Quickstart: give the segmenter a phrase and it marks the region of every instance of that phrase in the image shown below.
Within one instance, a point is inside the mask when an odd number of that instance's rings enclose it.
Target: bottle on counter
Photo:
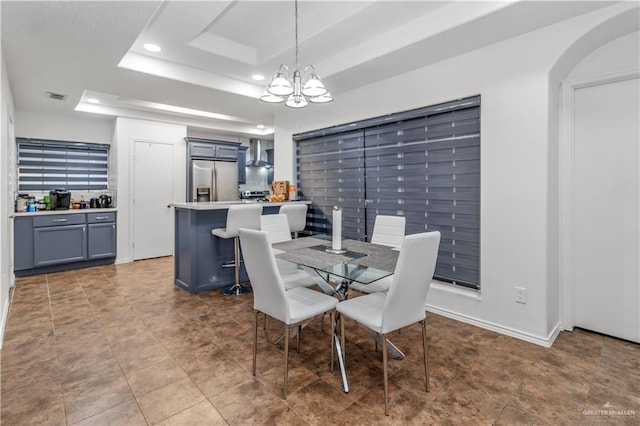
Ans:
[[[290,184],[288,188],[288,197],[289,201],[295,201],[296,199],[296,189],[295,185],[291,184]]]
[[[84,201],[84,196],[81,196],[80,205],[80,209],[86,209],[87,207],[85,199]]]
[[[27,208],[27,212],[35,212],[36,210],[36,204],[34,199],[30,199]]]

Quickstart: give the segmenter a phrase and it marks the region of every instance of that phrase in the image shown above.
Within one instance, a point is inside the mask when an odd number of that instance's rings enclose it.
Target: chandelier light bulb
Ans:
[[[309,101],[313,103],[326,103],[331,102],[333,101],[333,97],[331,96],[330,92],[327,91],[324,95],[322,95],[314,97],[309,97]]]
[[[261,96],[260,95],[260,100],[264,102],[271,103],[279,103],[284,102],[285,98],[280,96],[275,95],[270,93],[265,88],[265,90]]]
[[[292,94],[287,99],[285,103],[286,106],[292,108],[302,108],[307,107],[308,103],[304,96]]]
[[[276,73],[276,74],[267,88],[267,91],[271,94],[278,96],[287,96],[293,93],[294,89],[291,83],[285,74],[281,72]]]
[[[323,95],[327,93],[327,90],[317,74],[311,73],[308,78],[302,89],[302,94],[309,97],[314,97]]]

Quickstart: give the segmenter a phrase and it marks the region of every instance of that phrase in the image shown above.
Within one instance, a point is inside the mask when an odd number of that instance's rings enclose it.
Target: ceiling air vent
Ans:
[[[51,92],[47,91],[46,94],[47,97],[51,99],[56,100],[62,101],[66,100],[67,96],[67,95]]]

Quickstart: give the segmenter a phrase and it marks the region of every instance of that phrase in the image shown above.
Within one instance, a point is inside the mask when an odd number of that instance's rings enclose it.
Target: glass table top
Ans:
[[[369,267],[352,263],[342,263],[319,269],[315,269],[320,273],[324,273],[342,278],[352,282],[357,282],[366,285],[385,277],[392,275],[392,272],[380,270],[372,267]]]
[[[314,237],[307,237],[274,244],[274,249],[278,251],[277,257],[297,264],[312,269],[321,276],[330,276],[325,279],[335,281],[335,277],[351,282],[357,282],[363,284],[368,284],[393,274],[398,253],[388,247],[352,240],[343,240],[343,247],[347,252],[339,254],[327,253],[326,249],[331,247],[330,241]]]

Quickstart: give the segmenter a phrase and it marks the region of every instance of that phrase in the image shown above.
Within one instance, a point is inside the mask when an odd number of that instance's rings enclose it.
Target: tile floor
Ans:
[[[273,345],[283,327],[273,319],[259,335],[258,375],[251,376],[251,342],[252,296],[225,297],[214,291],[193,296],[173,286],[173,259],[169,257],[114,266],[109,266],[17,279],[1,356],[1,423],[5,425],[69,424],[90,425],[204,425],[275,424],[290,425],[531,424],[640,424],[640,345],[582,331],[561,334],[550,350],[429,313],[428,320],[431,378],[431,393],[424,392],[420,327],[412,326],[392,338],[407,353],[404,361],[391,360],[390,394],[391,416],[384,417],[381,356],[364,330],[347,322],[347,369],[352,391],[342,394],[339,374],[329,372],[329,339],[317,319],[302,332],[301,353],[291,352],[288,400],[282,400],[282,353]]]

